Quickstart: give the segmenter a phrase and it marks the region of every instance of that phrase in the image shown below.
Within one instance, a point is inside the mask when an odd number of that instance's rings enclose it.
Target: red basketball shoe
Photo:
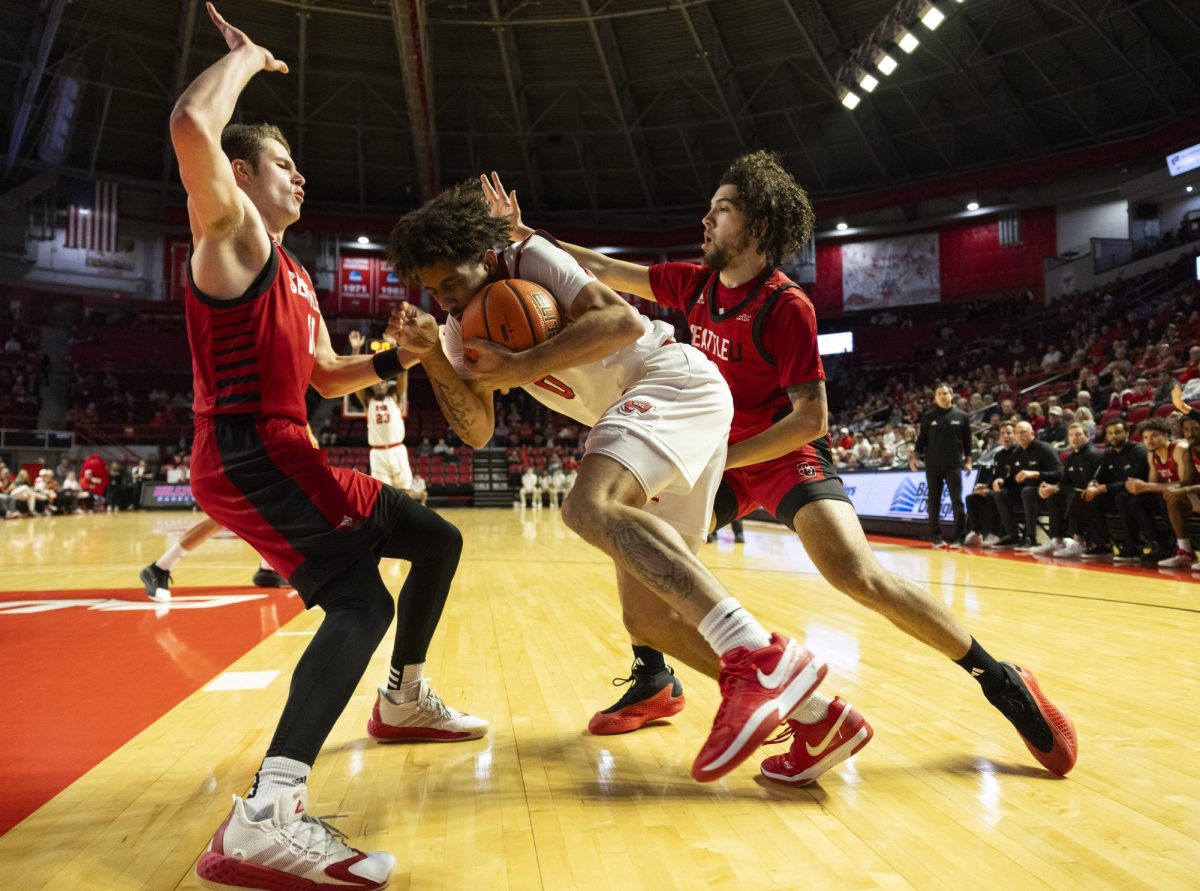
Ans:
[[[770,645],[756,650],[737,647],[722,655],[719,682],[722,701],[709,736],[693,764],[692,775],[700,783],[720,778],[741,764],[772,732],[795,707],[809,697],[826,675],[828,667],[792,639],[773,633]]]
[[[588,724],[589,732],[596,735],[610,735],[630,732],[638,729],[648,722],[673,716],[683,709],[685,702],[682,685],[669,667],[654,673],[639,673],[636,665],[630,677],[613,681],[615,685],[630,684],[623,696],[612,706],[593,715]]]
[[[783,733],[767,742],[783,742],[790,738],[792,742],[788,753],[768,757],[759,768],[763,776],[776,782],[802,787],[813,782],[830,769],[855,754],[873,738],[873,729],[859,711],[838,696],[831,703],[826,717],[813,725],[789,719]]]
[[[1031,754],[1048,770],[1059,775],[1066,775],[1076,763],[1078,751],[1077,735],[1072,721],[1044,696],[1032,671],[1006,663],[999,663],[1009,677],[1005,689],[986,697],[1017,729]]]

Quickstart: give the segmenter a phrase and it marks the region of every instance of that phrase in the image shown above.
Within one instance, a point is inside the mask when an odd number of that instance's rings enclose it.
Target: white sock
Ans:
[[[828,711],[832,701],[828,698],[819,693],[813,693],[787,715],[787,719],[796,721],[802,724],[815,724],[825,719],[828,715]]]
[[[1193,549],[1190,538],[1177,538],[1177,544],[1179,549],[1191,553]]]
[[[306,783],[312,766],[299,761],[281,756],[271,756],[265,758],[257,773],[250,792],[244,800],[247,814],[253,821],[260,821],[269,817],[277,797],[281,791]]]
[[[423,676],[424,662],[403,665],[402,672],[398,673],[394,667],[389,669],[388,692],[392,694],[389,698],[396,704],[415,701],[418,697]]]
[[[708,615],[701,622],[697,629],[717,654],[722,655],[739,645],[751,650],[763,648],[770,644],[770,635],[734,597],[727,597],[714,606]]]
[[[260,558],[260,569],[274,572],[275,571],[265,558]]]
[[[169,572],[180,559],[189,553],[177,542],[169,547],[162,557],[155,561],[155,565],[161,569]]]

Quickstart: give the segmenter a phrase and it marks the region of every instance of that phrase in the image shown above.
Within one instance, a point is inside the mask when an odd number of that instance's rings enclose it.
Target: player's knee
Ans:
[[[571,531],[588,541],[592,541],[601,532],[604,512],[602,505],[580,493],[571,492],[561,506],[561,516],[564,523]]]

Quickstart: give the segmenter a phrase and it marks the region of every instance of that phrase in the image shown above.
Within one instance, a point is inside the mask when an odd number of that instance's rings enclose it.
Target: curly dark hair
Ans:
[[[778,154],[764,149],[736,158],[722,177],[719,185],[734,185],[739,193],[735,204],[748,218],[750,233],[758,239],[760,248],[772,266],[776,266],[799,250],[811,238],[815,216],[807,193],[784,167]]]
[[[1172,429],[1168,420],[1164,417],[1151,417],[1141,422],[1138,427],[1138,432],[1143,434],[1147,431],[1153,430],[1162,434],[1169,438],[1172,434]]]
[[[480,259],[489,247],[508,241],[509,225],[507,220],[491,217],[476,181],[466,181],[443,191],[420,208],[409,212],[399,219],[389,235],[387,259],[400,277],[409,281],[416,281],[418,269],[446,261],[457,263]]]
[[[225,127],[220,136],[220,143],[223,151],[230,160],[244,160],[257,171],[258,160],[265,147],[265,140],[273,139],[279,142],[290,155],[290,145],[279,128],[272,124],[263,122],[254,124],[231,124]]]

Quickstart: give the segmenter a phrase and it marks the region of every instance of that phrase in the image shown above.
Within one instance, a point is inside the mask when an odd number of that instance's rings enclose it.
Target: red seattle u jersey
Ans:
[[[694,344],[717,365],[730,388],[735,406],[729,443],[736,443],[761,433],[793,410],[786,388],[826,378],[818,350],[815,312],[806,294],[780,271],[769,268],[760,276],[732,290],[720,284],[718,274],[707,267],[689,263],[673,262],[650,266],[649,275],[653,294],[658,303],[685,311]]]
[[[1181,475],[1174,456],[1175,443],[1170,443],[1167,447],[1167,457],[1166,461],[1160,461],[1156,452],[1150,452],[1150,458],[1159,482],[1168,484],[1181,483]]]
[[[193,408],[196,415],[249,414],[284,417],[299,424],[308,423],[304,398],[311,375],[320,316],[317,295],[306,270],[287,250],[273,240],[270,259],[243,296],[230,300],[218,300],[204,295],[193,282],[189,260],[186,308],[188,336],[192,354],[195,396]]]

